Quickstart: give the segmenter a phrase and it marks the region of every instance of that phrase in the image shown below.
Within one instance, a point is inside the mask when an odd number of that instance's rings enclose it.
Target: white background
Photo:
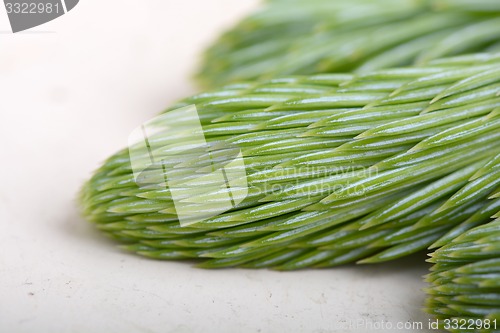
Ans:
[[[188,264],[147,260],[121,251],[80,218],[75,198],[80,185],[104,158],[126,145],[128,132],[176,100],[195,92],[196,88],[190,79],[202,50],[218,35],[257,5],[257,1],[211,0],[184,0],[114,1],[82,0],[76,8],[59,19],[24,33],[11,34],[5,10],[0,8],[0,332],[123,332],[343,332],[342,325],[361,320],[372,322],[392,322],[421,321],[426,327],[429,317],[421,311],[424,300],[422,276],[428,269],[422,254],[392,264],[280,273],[264,270],[244,270],[234,269],[210,271],[193,268]],[[353,329],[346,332],[363,332]]]

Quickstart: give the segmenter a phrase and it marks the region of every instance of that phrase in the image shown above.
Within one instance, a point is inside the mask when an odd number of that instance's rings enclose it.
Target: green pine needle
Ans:
[[[371,72],[378,69],[414,64],[423,64],[438,58],[459,54],[498,49],[498,42],[500,35],[499,2],[495,0],[433,0],[423,1],[401,0],[356,0],[347,2],[322,0],[304,1],[271,1],[220,37],[206,52],[204,61],[197,77],[206,86],[219,86],[229,82],[267,78],[286,75],[355,71],[359,73]],[[447,80],[438,71],[435,78],[429,77],[427,83],[435,86]],[[471,77],[471,81],[495,79],[499,72],[490,72],[478,77]],[[451,76],[471,76],[470,72],[466,71],[450,72]],[[445,97],[450,92],[443,92],[435,96],[436,100]],[[426,85],[425,81],[414,81],[414,86]],[[451,88],[459,92],[461,86]]]
[[[427,289],[428,298],[427,303],[427,311],[442,320],[440,326],[445,327],[445,320],[470,318],[474,324],[469,332],[499,332],[500,304],[500,218],[496,220],[465,232],[453,240],[449,241],[431,255],[429,261],[434,263],[432,271],[426,278],[431,287]],[[465,332],[459,328],[446,328],[453,332]],[[496,209],[500,204],[500,200],[496,199]],[[489,327],[484,326],[485,323],[490,323]]]
[[[235,198],[243,200],[233,209],[185,227],[180,227],[170,189],[165,185],[164,175],[150,175],[157,185],[138,185],[134,179],[127,149],[109,158],[83,187],[81,197],[84,215],[106,234],[124,243],[123,248],[151,258],[171,260],[195,259],[201,267],[214,268],[235,266],[260,267],[288,270],[309,267],[331,267],[351,262],[374,263],[395,259],[429,247],[441,246],[470,229],[488,222],[498,209],[499,200],[489,200],[499,195],[500,183],[499,162],[500,158],[499,79],[487,74],[500,68],[500,54],[476,54],[436,60],[425,66],[387,69],[359,75],[334,74],[286,77],[265,81],[232,85],[184,99],[165,112],[191,104],[196,104],[211,152],[182,159],[182,164],[178,164],[178,142],[166,133],[151,138],[169,157],[164,163],[175,167],[176,174],[189,178],[197,190],[178,188],[192,211],[206,210],[209,203],[216,209],[226,198],[229,190],[218,186],[211,177],[197,178],[197,173],[210,171],[213,165],[223,165],[228,151],[237,147],[243,154],[249,191],[233,191]],[[438,89],[430,83],[438,74],[442,78]],[[377,89],[365,91],[359,88],[368,84]],[[227,167],[228,172],[243,169],[236,165]],[[476,247],[487,250],[491,244],[481,244]],[[178,126],[183,126],[184,119],[180,118]]]

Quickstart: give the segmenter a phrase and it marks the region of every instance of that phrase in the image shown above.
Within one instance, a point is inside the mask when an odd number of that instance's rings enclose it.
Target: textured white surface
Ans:
[[[256,5],[256,1],[212,0],[182,0],[114,1],[84,0],[69,14],[27,33],[11,35],[5,11],[0,8],[0,173],[0,332],[164,332],[362,332],[362,329],[339,329],[350,322],[392,322],[421,321],[427,327],[428,318],[421,310],[424,298],[421,277],[427,270],[423,255],[384,265],[280,273],[266,270],[227,270],[209,271],[192,268],[188,264],[152,261],[121,252],[78,216],[75,199],[79,186],[101,160],[127,144],[127,135],[134,127],[174,101],[195,91],[189,80],[200,52],[223,29],[229,26]],[[394,330],[425,332],[430,330]]]

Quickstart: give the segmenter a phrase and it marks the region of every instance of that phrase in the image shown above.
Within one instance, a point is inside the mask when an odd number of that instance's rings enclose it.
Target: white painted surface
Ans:
[[[78,216],[75,198],[80,185],[105,157],[126,145],[129,131],[177,99],[195,92],[195,87],[189,80],[201,51],[223,30],[257,5],[256,1],[212,0],[183,0],[113,1],[83,0],[69,14],[27,33],[10,34],[5,10],[0,9],[0,236],[0,332],[121,332],[358,332],[362,329],[338,329],[350,321],[391,322],[421,321],[426,326],[429,318],[421,311],[424,298],[421,277],[427,270],[422,255],[385,265],[281,273],[264,270],[255,271],[234,269],[213,271],[192,268],[188,264],[152,261],[121,252]]]

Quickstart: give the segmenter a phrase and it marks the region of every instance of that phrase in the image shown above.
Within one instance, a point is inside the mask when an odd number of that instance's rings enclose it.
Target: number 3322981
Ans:
[[[50,3],[6,3],[5,6],[8,14],[14,13],[15,14],[33,14],[40,13],[38,14],[45,13],[50,14],[55,13],[59,13],[61,9],[58,3],[54,4]]]

